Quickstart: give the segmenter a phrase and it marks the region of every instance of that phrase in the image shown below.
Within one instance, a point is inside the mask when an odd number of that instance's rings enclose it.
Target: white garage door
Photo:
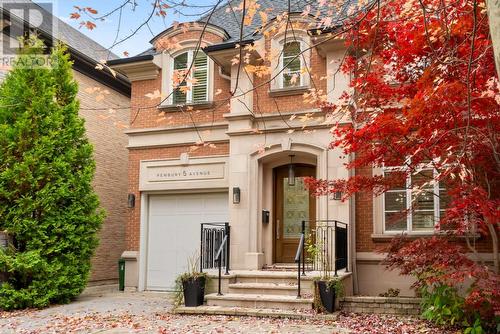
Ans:
[[[175,278],[181,273],[186,271],[188,267],[188,259],[192,258],[200,249],[200,224],[212,222],[228,222],[228,193],[209,194],[169,195],[158,195],[150,196],[149,203],[148,245],[147,256],[146,285],[147,290],[172,290],[175,285]]]

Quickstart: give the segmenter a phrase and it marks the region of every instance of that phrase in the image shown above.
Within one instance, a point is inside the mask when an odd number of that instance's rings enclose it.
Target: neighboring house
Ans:
[[[61,41],[68,45],[71,57],[74,62],[74,76],[79,85],[80,115],[84,118],[88,137],[94,148],[94,155],[96,162],[96,172],[94,182],[94,187],[107,214],[99,236],[100,243],[93,258],[90,284],[103,284],[111,282],[117,282],[118,276],[117,262],[125,248],[125,229],[127,217],[127,138],[123,131],[122,125],[127,124],[130,101],[130,82],[122,75],[114,76],[108,72],[96,69],[96,65],[102,60],[119,58],[77,30],[45,11],[53,21],[46,20],[39,26],[33,27],[28,24],[27,28],[36,33],[50,46],[54,41]],[[15,4],[17,12],[2,8],[2,41],[15,40],[12,27],[22,20],[18,17],[19,7],[27,13],[30,9],[34,12],[43,11],[37,4],[20,1],[2,1],[2,5],[8,2]],[[51,23],[55,24],[53,29]]]
[[[126,236],[126,285],[139,290],[168,290],[173,288],[176,275],[186,269],[188,260],[200,247],[200,223],[227,222],[231,225],[230,248],[230,269],[238,276],[238,270],[260,270],[274,266],[286,269],[294,261],[303,219],[312,221],[307,228],[321,227],[326,219],[347,224],[348,245],[347,249],[337,248],[337,257],[347,261],[347,272],[353,275],[349,289],[363,295],[376,295],[398,287],[403,295],[413,295],[410,279],[386,270],[380,261],[384,256],[375,250],[387,244],[395,234],[406,231],[411,235],[432,235],[440,211],[438,197],[426,199],[427,212],[419,212],[396,225],[385,225],[384,219],[400,207],[401,200],[407,193],[390,192],[384,198],[363,194],[344,202],[335,196],[312,198],[303,186],[305,177],[312,176],[323,179],[348,178],[349,172],[344,165],[349,159],[337,148],[328,148],[332,139],[331,126],[320,109],[304,100],[304,93],[326,94],[327,101],[333,102],[348,88],[350,77],[337,70],[346,51],[343,41],[309,30],[312,18],[292,14],[293,33],[276,30],[277,16],[287,11],[288,2],[263,0],[258,2],[270,19],[262,31],[255,33],[261,19],[255,16],[253,25],[244,29],[242,43],[240,37],[241,11],[233,12],[228,4],[215,11],[207,25],[205,16],[199,22],[174,25],[153,38],[151,49],[135,57],[108,61],[109,66],[126,75],[132,83],[130,127],[127,131],[129,155],[129,196],[135,197],[135,206],[130,208]],[[253,45],[243,52],[246,64],[269,67],[272,72],[261,76],[246,72],[234,62],[244,45]],[[189,68],[194,58],[194,80],[187,80],[176,90],[179,74]],[[331,14],[334,23],[342,20],[349,7],[348,1],[341,11]],[[308,1],[293,1],[292,12],[301,13]],[[338,246],[329,238],[327,248],[331,251]],[[205,47],[196,54],[199,37]],[[373,173],[371,169],[359,169],[357,173]],[[238,83],[238,88],[234,96],[229,95]],[[347,118],[340,125],[351,126]]]

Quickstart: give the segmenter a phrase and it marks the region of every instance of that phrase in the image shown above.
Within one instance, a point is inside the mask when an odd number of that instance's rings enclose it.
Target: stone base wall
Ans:
[[[348,297],[344,297],[340,304],[342,311],[357,313],[366,313],[389,314],[414,315],[420,314],[420,308],[421,298],[402,297],[367,297],[352,296]]]

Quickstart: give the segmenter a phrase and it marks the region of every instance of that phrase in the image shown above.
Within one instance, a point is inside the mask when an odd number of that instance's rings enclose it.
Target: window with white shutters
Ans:
[[[178,55],[174,58],[173,65],[174,78],[178,81],[185,77],[185,80],[179,83],[173,81],[172,104],[176,105],[190,103],[202,103],[208,101],[208,60],[207,55],[200,50],[197,52],[194,50],[190,50]],[[189,69],[190,73],[186,74]]]

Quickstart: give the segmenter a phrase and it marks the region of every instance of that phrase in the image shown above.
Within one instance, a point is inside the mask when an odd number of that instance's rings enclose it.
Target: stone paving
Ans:
[[[145,333],[165,334],[204,333],[241,333],[264,334],[289,333],[293,334],[304,333],[337,333],[396,334],[451,334],[456,332],[437,328],[415,317],[388,315],[343,313],[333,317],[333,319],[317,316],[299,319],[277,318],[264,318],[236,315],[185,315],[173,313],[171,309],[171,295],[164,293],[124,293],[103,291],[96,293],[86,293],[70,304],[54,306],[43,310],[28,310],[9,312],[0,311],[0,334],[36,334],[69,333],[116,334]]]
[[[171,310],[170,295],[155,293],[104,293],[95,295],[84,295],[71,304],[55,306],[42,310],[32,310],[9,312],[0,312],[0,333],[36,334],[41,333],[104,333],[108,334],[143,333],[333,333],[335,327],[331,321],[315,320],[303,320],[260,318],[240,316],[209,316],[173,314]],[[335,331],[341,333],[347,331]]]

